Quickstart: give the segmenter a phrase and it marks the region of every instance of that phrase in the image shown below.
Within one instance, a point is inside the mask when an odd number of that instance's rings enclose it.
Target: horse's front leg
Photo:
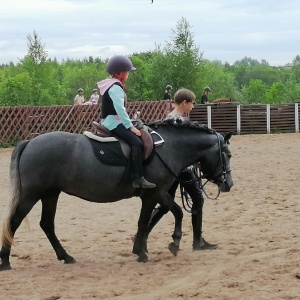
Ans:
[[[135,238],[132,252],[138,255],[138,262],[146,262],[148,261],[147,250],[147,245],[148,227],[151,215],[156,203],[147,198],[148,199],[142,198],[142,206],[139,219],[138,222],[138,230],[136,235]]]

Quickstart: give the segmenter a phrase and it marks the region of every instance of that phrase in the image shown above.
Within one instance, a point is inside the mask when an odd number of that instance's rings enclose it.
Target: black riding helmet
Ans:
[[[133,65],[130,59],[125,56],[121,55],[116,55],[109,59],[109,60],[106,67],[106,71],[110,74],[118,74],[125,71],[133,71],[137,69],[133,66]]]
[[[205,86],[204,91],[212,92],[211,88],[210,87],[206,87]]]

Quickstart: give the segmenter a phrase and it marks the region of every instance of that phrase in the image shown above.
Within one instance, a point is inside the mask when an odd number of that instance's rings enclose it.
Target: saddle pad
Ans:
[[[100,142],[87,138],[91,145],[94,153],[97,159],[102,163],[107,165],[118,166],[127,166],[129,161],[128,160],[124,155],[119,142],[108,142],[110,143],[104,142]]]

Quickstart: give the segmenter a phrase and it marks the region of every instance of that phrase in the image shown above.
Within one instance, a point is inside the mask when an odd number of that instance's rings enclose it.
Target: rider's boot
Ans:
[[[143,176],[142,160],[141,149],[138,147],[132,146],[131,155],[132,174],[133,178],[133,187],[136,188],[144,188],[149,189],[154,188],[157,186],[155,184],[147,181]]]

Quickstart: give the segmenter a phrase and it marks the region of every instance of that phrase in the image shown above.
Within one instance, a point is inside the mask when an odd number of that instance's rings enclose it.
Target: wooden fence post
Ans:
[[[299,133],[299,103],[295,103],[295,132],[298,133]]]
[[[239,105],[237,105],[237,133],[240,134],[241,132],[241,106]]]
[[[266,108],[267,112],[267,132],[269,135],[270,131],[270,104],[267,104]]]
[[[210,129],[211,127],[211,122],[212,124],[211,115],[211,107],[209,104],[207,107],[207,125]]]

